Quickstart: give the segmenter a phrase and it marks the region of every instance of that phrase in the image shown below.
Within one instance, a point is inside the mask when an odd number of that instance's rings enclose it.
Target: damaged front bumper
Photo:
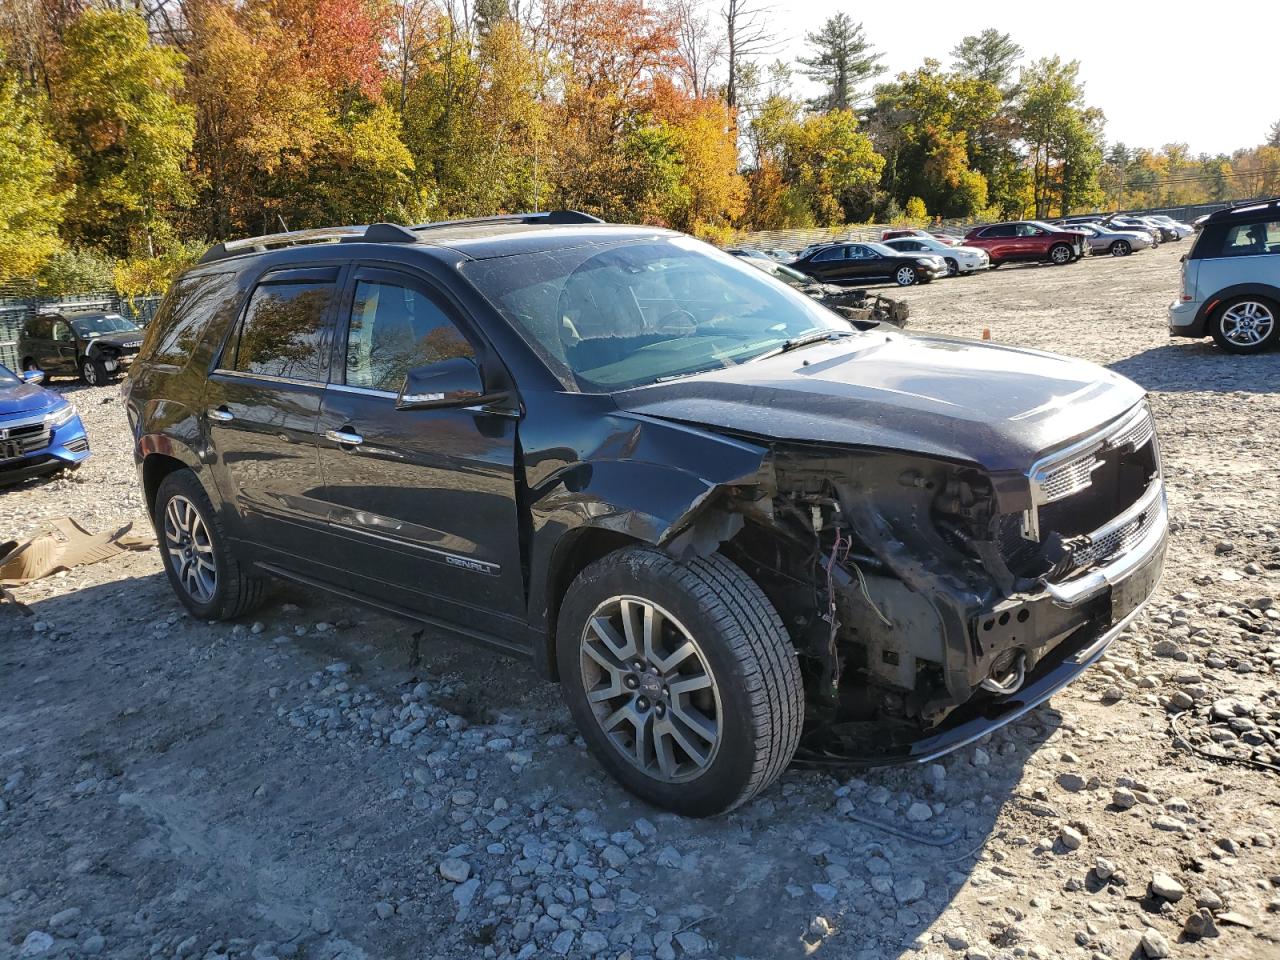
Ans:
[[[1144,532],[1123,556],[1062,585],[1045,584],[1045,593],[1032,602],[1084,615],[1085,621],[1063,638],[1042,647],[1036,662],[1019,675],[1020,682],[1012,693],[1003,694],[986,687],[951,712],[939,725],[924,730],[908,725],[845,723],[810,731],[795,759],[799,764],[813,766],[880,766],[913,762],[925,763],[964,747],[1019,719],[1075,680],[1102,655],[1153,594],[1161,577],[1167,542],[1167,510],[1162,483],[1157,485],[1155,502],[1149,506],[1156,519],[1144,523]],[[1134,518],[1116,518],[1118,523]]]

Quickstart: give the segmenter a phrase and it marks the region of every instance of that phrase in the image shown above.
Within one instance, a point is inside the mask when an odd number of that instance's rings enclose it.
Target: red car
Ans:
[[[976,228],[966,235],[963,245],[981,248],[988,252],[993,269],[1007,262],[1044,261],[1061,266],[1079,259],[1089,250],[1084,233],[1059,228],[1037,221],[1019,221],[993,224]]]

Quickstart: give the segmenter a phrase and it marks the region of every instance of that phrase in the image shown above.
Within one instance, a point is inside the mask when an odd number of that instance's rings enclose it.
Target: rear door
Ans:
[[[328,555],[341,557],[370,581],[362,587],[395,603],[491,632],[500,629],[493,616],[523,619],[526,610],[516,504],[516,416],[487,406],[432,409],[397,409],[397,395],[409,370],[462,359],[474,363],[487,383],[498,360],[490,356],[473,325],[443,289],[416,273],[365,265],[355,271],[345,298],[332,384],[325,390],[318,430],[325,502],[333,543]]]
[[[231,521],[240,538],[262,547],[268,560],[290,568],[307,570],[327,543],[327,509],[315,496],[320,479],[316,435],[316,424],[330,364],[333,325],[343,267],[328,265],[275,270],[261,277],[223,347],[216,367],[205,387],[203,412],[214,457],[214,474],[224,501],[233,507]]]
[[[848,265],[846,261],[846,248],[842,246],[832,246],[819,251],[813,255],[809,262],[807,272],[823,281],[834,281],[845,279],[848,274]]]
[[[1016,259],[1015,238],[1015,224],[999,224],[986,228],[979,236],[981,245],[988,250],[992,260],[1005,260]]]

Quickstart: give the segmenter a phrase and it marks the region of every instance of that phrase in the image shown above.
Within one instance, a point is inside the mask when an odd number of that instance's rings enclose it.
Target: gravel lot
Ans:
[[[1280,441],[1280,354],[1230,358],[1206,343],[1170,343],[1163,324],[1183,247],[1173,244],[1123,260],[1099,258],[1063,268],[1014,267],[909,291],[914,328],[993,339],[1086,357],[1130,376],[1151,390],[1162,438],[1174,529],[1163,585],[1153,603],[1087,677],[1022,722],[939,764],[843,777],[792,769],[758,801],[718,821],[682,821],[632,801],[585,755],[556,692],[524,666],[327,598],[285,589],[249,623],[215,626],[189,620],[171,595],[155,551],[116,558],[19,589],[31,616],[0,606],[0,955],[232,958],[695,957],[1009,958],[1280,957],[1280,790],[1276,771],[1205,759],[1190,748],[1280,763],[1280,495],[1275,448]],[[68,387],[84,417],[96,454],[75,476],[0,493],[0,540],[35,532],[65,513],[100,529],[143,518],[117,389]]]

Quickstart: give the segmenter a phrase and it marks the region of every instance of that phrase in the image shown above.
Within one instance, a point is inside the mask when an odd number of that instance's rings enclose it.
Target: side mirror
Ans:
[[[21,371],[20,376],[23,382],[31,384],[38,384],[44,381],[45,375],[43,371],[35,369]]]
[[[508,397],[506,392],[486,394],[480,371],[474,360],[462,356],[411,369],[407,374],[397,399],[397,410],[454,408],[489,404]]]

